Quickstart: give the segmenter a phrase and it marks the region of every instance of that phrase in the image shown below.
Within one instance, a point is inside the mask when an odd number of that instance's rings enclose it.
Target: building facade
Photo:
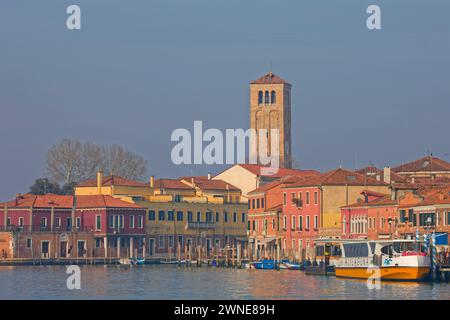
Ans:
[[[257,159],[257,163],[267,165],[269,163],[262,163],[259,157],[260,145],[260,139],[265,139],[267,143],[268,154],[272,155],[272,152],[278,152],[280,167],[291,168],[292,164],[291,120],[291,85],[284,80],[270,72],[260,78],[250,83],[250,128],[255,130],[256,136],[251,139],[250,143],[251,157],[253,152],[257,152],[253,159]],[[278,143],[274,140],[272,146],[272,140],[276,138],[270,133],[273,129],[278,131]],[[268,130],[264,133],[259,134],[261,130]],[[273,147],[279,150],[272,150]]]

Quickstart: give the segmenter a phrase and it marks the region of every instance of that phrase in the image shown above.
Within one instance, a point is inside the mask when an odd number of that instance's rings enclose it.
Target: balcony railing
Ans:
[[[215,229],[215,223],[209,222],[187,222],[186,227],[186,229]]]
[[[92,226],[73,227],[69,226],[70,227],[64,226],[56,226],[32,225],[33,226],[27,225],[9,225],[7,226],[0,226],[0,231],[19,232],[17,233],[24,232],[70,232],[74,231],[81,232],[92,232],[96,229]]]

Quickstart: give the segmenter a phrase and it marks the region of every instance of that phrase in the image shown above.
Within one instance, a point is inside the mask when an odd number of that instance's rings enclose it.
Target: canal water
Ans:
[[[334,277],[308,276],[301,271],[285,270],[280,271],[264,270],[240,270],[221,268],[179,268],[174,265],[148,265],[135,267],[125,266],[81,266],[81,290],[69,290],[66,285],[67,275],[65,266],[30,266],[0,267],[0,299],[402,299],[445,299],[450,300],[450,284],[412,283],[398,283],[382,282],[380,290],[369,290],[365,281],[357,280],[338,279]]]

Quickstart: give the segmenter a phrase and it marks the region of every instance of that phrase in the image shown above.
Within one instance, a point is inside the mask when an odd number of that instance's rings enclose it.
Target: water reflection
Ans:
[[[66,285],[67,274],[65,266],[0,267],[0,299],[425,299],[450,299],[450,284],[412,283],[403,283],[381,282],[381,290],[369,290],[365,281],[358,280],[338,279],[333,277],[307,276],[301,271],[238,270],[213,268],[180,268],[166,265],[160,266],[127,267],[123,266],[81,266],[81,290],[67,290]]]

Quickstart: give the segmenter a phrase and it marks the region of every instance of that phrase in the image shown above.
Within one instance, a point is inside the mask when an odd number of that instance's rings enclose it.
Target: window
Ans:
[[[309,230],[310,228],[310,216],[306,216],[306,230]]]
[[[241,222],[245,223],[246,217],[245,213],[243,212],[241,215]]]
[[[252,209],[255,209],[256,208],[255,203],[255,199],[252,199]]]
[[[212,222],[212,213],[210,212],[206,212],[206,222]]]
[[[236,223],[237,221],[237,214],[235,211],[233,214],[233,222]]]
[[[252,208],[251,207],[251,202],[252,201],[248,200],[248,209]]]
[[[136,216],[132,215],[130,217],[130,228],[134,228],[135,226],[135,217]]]
[[[192,211],[188,211],[188,222],[192,222],[193,220],[193,215]]]
[[[26,244],[27,248],[30,248],[28,249],[32,248],[32,238],[27,238]]]
[[[270,102],[269,91],[265,91],[264,103],[267,104],[271,103]]]
[[[178,235],[178,245],[181,249],[183,246],[183,235]]]
[[[174,211],[168,211],[168,221],[174,221]]]
[[[254,230],[255,232],[256,228],[256,222],[254,219],[252,222],[252,230]]]
[[[159,238],[159,248],[164,248],[164,236],[160,235]]]
[[[124,215],[120,215],[119,218],[120,224],[120,228],[123,228],[124,226]]]
[[[224,222],[228,222],[228,213],[226,212],[224,212]]]
[[[298,219],[299,220],[298,227],[301,232],[303,229],[303,217],[301,216],[299,216]]]
[[[450,211],[448,211],[447,214],[447,225],[450,225]]]
[[[41,221],[40,226],[43,227],[47,227],[47,218],[41,218]]]
[[[216,215],[215,220],[217,223],[218,223],[220,219],[220,215],[219,212],[215,212],[217,213],[214,215]]]
[[[169,248],[173,248],[174,246],[174,237],[173,235],[169,235],[168,238],[168,246]]]
[[[159,213],[159,221],[164,221],[165,215],[165,211],[159,211],[158,215]]]
[[[275,223],[275,219],[272,219],[272,229],[275,230],[275,225],[276,227]]]
[[[265,208],[265,202],[263,197],[261,200],[261,208]]]
[[[283,217],[283,229],[287,229],[287,218],[285,214]]]
[[[291,229],[294,230],[296,229],[296,218],[297,217],[293,216],[291,218]]]
[[[59,217],[58,216],[55,220],[55,227],[60,228],[61,226],[61,218]],[[20,220],[19,218],[19,222],[20,224]]]
[[[138,217],[138,228],[143,228],[143,217],[144,216],[140,215]]]
[[[260,91],[258,93],[258,104],[262,104],[263,102],[263,93],[264,92]]]
[[[198,211],[197,214],[197,222],[200,222],[201,220],[201,212]]]
[[[70,230],[72,227],[72,218],[67,218],[66,221],[66,226],[67,230]],[[112,216],[109,217],[112,218]]]
[[[314,229],[318,229],[318,217],[316,214],[314,217]]]
[[[80,228],[81,226],[81,217],[76,217],[76,228]]]
[[[306,192],[306,204],[309,204],[310,203],[309,192]]]
[[[431,225],[429,226],[434,226],[436,221],[435,217],[435,213],[423,213],[419,214],[419,226],[426,226]]]
[[[101,230],[101,215],[96,215],[96,230]]]
[[[177,214],[177,221],[183,221],[183,211],[178,211]]]
[[[400,210],[400,221],[401,223],[405,223],[406,221],[406,210]]]
[[[318,192],[316,192],[318,191],[314,192],[314,204],[317,205],[318,203]]]
[[[7,220],[7,226],[11,226],[11,217],[8,217]]]
[[[276,93],[275,91],[271,91],[271,102],[272,104],[276,103]]]
[[[154,210],[150,210],[149,213],[149,219],[150,221],[154,221],[155,219],[155,212]]]
[[[24,225],[24,218],[23,217],[19,217],[19,227],[23,227]]]
[[[259,208],[260,208],[260,201],[259,197],[256,201],[256,207]]]
[[[287,197],[286,193],[283,193],[283,205],[286,205],[287,201]]]

